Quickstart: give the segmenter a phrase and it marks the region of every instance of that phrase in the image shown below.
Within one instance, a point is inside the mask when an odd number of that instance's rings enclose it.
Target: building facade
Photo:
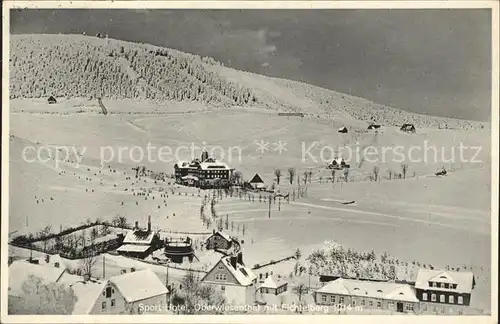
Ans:
[[[410,285],[387,282],[375,282],[340,278],[327,284],[315,292],[314,297],[316,304],[328,306],[350,305],[352,307],[360,306],[364,309],[377,309],[403,313],[417,313],[419,301],[416,297],[414,289]]]
[[[223,257],[201,280],[202,283],[214,286],[218,290],[222,292],[228,304],[233,305],[251,305],[255,304],[257,279],[251,269],[245,266],[242,261],[242,255],[241,253],[236,256]]]
[[[213,158],[208,157],[207,152],[202,152],[202,159],[195,159],[191,162],[181,161],[174,165],[174,174],[177,183],[205,188],[218,187],[228,187],[233,170],[228,165]]]
[[[206,241],[205,246],[207,250],[212,250],[216,249],[227,250],[231,248],[232,244],[232,240],[229,234],[226,233],[222,231],[219,231],[215,232],[215,229],[213,233]]]
[[[421,303],[421,312],[432,314],[462,314],[467,313],[471,300],[471,293],[475,285],[475,280],[474,275],[470,272],[463,272],[421,269],[417,276],[417,280],[415,284],[416,294]]]

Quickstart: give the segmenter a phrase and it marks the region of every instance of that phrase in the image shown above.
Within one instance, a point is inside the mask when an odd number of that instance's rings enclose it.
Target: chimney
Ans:
[[[273,271],[270,271],[270,275],[272,276],[273,275]]]
[[[237,257],[233,256],[230,257],[230,262],[231,266],[235,269],[237,269]]]
[[[135,225],[134,229],[138,229],[139,227],[138,223],[139,225],[139,222],[137,221],[135,221]]]
[[[266,272],[265,277],[267,280],[268,276],[268,273]]]
[[[152,216],[148,215],[148,232],[151,232],[151,217]]]
[[[213,234],[215,234],[215,229],[213,229]]]
[[[238,252],[237,257],[237,262],[242,265],[244,265],[242,257],[242,252]]]
[[[262,273],[259,273],[259,278],[261,281],[262,277]]]

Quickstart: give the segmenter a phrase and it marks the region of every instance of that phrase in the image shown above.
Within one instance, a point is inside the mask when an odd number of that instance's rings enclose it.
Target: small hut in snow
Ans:
[[[258,174],[255,174],[251,181],[249,183],[252,188],[258,190],[262,190],[266,189],[266,186],[264,182]]]
[[[407,123],[403,124],[400,130],[406,132],[410,132],[415,133],[416,130],[414,125],[412,124],[405,124]]]
[[[340,133],[348,133],[348,131],[346,127],[344,126],[338,129],[339,134]]]
[[[55,97],[54,96],[50,96],[48,99],[48,103],[50,104],[54,104],[58,102],[57,101]]]
[[[369,130],[378,129],[381,127],[380,125],[376,124],[370,124],[367,129]]]

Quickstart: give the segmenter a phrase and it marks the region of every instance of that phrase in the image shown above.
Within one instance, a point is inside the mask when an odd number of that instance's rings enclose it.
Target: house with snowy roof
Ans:
[[[65,267],[55,266],[47,263],[41,264],[37,261],[36,263],[25,260],[16,260],[8,268],[8,295],[11,296],[18,297],[23,295],[23,284],[34,276],[41,279],[41,283],[45,285],[58,282],[66,271]]]
[[[263,277],[263,273],[259,274],[259,283],[257,291],[262,294],[269,294],[278,295],[288,290],[288,285],[287,281],[283,278],[279,276],[275,276],[271,273],[266,272]]]
[[[252,188],[256,190],[265,190],[267,186],[266,185],[262,179],[259,174],[256,173],[249,183]]]
[[[410,285],[391,282],[379,282],[340,278],[330,282],[319,289],[315,292],[314,297],[316,304],[330,306],[341,305],[360,306],[364,309],[376,309],[400,312],[403,313],[412,313],[418,311],[419,300],[417,299],[414,287]]]
[[[145,270],[133,271],[115,276],[107,280],[87,280],[79,276],[71,275],[62,278],[61,283],[66,285],[72,288],[77,298],[73,312],[74,315],[100,314],[137,314],[144,313],[147,306],[152,306],[156,309],[166,311],[168,295],[169,291],[155,273],[150,268]]]
[[[124,255],[142,259],[146,257],[159,247],[161,247],[161,240],[158,232],[152,230],[151,225],[151,219],[148,215],[148,225],[147,229],[142,229],[138,227],[138,222],[135,223],[135,227],[131,230],[129,230],[125,237],[121,246],[117,250],[118,253]]]
[[[222,250],[227,250],[231,248],[233,241],[231,237],[227,232],[223,231],[217,231],[217,233],[214,229],[213,232],[211,236],[205,241],[205,248],[208,250],[213,250],[217,249]]]
[[[252,305],[255,303],[257,278],[250,268],[243,263],[242,253],[241,252],[234,256],[229,256],[221,258],[201,280],[202,284],[212,285],[223,294],[228,304],[233,305]]]
[[[475,278],[472,272],[462,272],[443,270],[420,269],[415,283],[416,295],[421,302],[421,308],[423,312],[448,314],[451,313],[463,313],[465,308],[470,305],[472,291],[475,286]]]

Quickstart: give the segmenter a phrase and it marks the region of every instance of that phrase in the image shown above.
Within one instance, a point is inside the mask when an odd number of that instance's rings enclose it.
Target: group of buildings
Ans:
[[[91,278],[87,275],[81,276],[70,273],[59,255],[45,256],[45,260],[39,259],[14,261],[9,267],[9,282],[8,295],[11,303],[21,305],[28,311],[32,311],[40,305],[30,305],[26,295],[25,286],[26,282],[34,284],[38,282],[33,278],[39,278],[42,285],[54,284],[72,289],[76,298],[71,314],[78,315],[103,314],[140,314],[146,307],[155,308],[162,308],[163,311],[167,310],[166,306],[168,301],[169,291],[154,272],[149,269],[135,271],[134,267],[128,271],[123,269],[121,274],[100,280]]]
[[[451,271],[420,269],[415,283],[405,283],[338,278],[326,284],[315,292],[314,297],[317,304],[321,305],[332,306],[341,304],[354,306],[360,306],[364,309],[376,309],[404,313],[456,315],[469,314],[475,310],[470,308],[471,293],[475,285],[475,279],[473,273]]]
[[[174,175],[177,183],[188,186],[198,187],[203,189],[222,188],[227,188],[234,184],[233,174],[234,170],[226,164],[211,157],[209,157],[208,152],[204,151],[202,154],[200,159],[196,158],[190,162],[186,161],[180,161],[174,165]],[[259,175],[255,174],[253,178],[248,183],[254,190],[265,190],[267,186]]]

